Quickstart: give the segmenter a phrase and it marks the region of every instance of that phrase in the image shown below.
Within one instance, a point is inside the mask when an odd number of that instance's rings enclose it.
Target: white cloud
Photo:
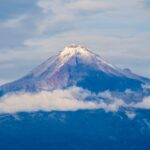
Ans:
[[[129,119],[133,119],[136,117],[136,113],[130,110],[133,109],[150,109],[150,97],[146,97],[140,102],[134,103],[130,103],[128,104],[123,101],[125,100],[119,99],[111,94],[112,93],[108,91],[101,93],[95,94],[81,88],[75,87],[73,87],[65,90],[58,89],[51,92],[45,91],[41,91],[43,92],[33,94],[29,93],[15,93],[6,95],[0,98],[0,114],[10,113],[27,112],[31,112],[44,111],[48,112],[53,111],[67,111],[88,110],[93,110],[102,109],[107,112],[117,112],[121,107],[125,108],[125,113]],[[87,98],[91,97],[92,100],[88,101],[87,102]],[[107,100],[103,99],[108,99],[108,102]]]
[[[52,92],[41,92],[37,94],[22,93],[18,94],[7,95],[1,98],[0,101],[0,113],[8,113],[25,112],[44,111],[71,111],[91,109],[103,109],[106,111],[117,111],[120,107],[124,106],[124,102],[123,101],[118,99],[113,102],[109,104],[106,103],[102,101],[94,102],[96,101],[84,101],[85,97],[93,95],[89,92],[89,91],[74,87],[67,90],[56,90]]]
[[[136,117],[136,113],[130,111],[126,111],[126,114],[128,118],[132,120],[133,119]]]
[[[150,109],[150,95],[149,97],[145,97],[142,101],[135,104],[130,105],[134,107],[134,108],[145,109]]]

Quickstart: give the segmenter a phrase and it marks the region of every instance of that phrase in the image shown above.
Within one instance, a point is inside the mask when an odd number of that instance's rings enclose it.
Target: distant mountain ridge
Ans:
[[[109,63],[100,57],[99,55],[95,54],[84,47],[76,45],[70,45],[72,46],[65,47],[63,51],[52,57],[51,57],[46,61],[33,70],[22,78],[18,80],[4,85],[0,87],[0,95],[4,95],[8,93],[24,91],[22,92],[30,92],[51,91],[57,89],[65,89],[74,86],[81,87],[90,91],[95,92],[99,92],[108,90],[114,92],[123,92],[128,89],[132,90],[132,91],[144,93],[142,86],[144,84],[150,84],[150,79],[145,78],[140,76],[133,73],[128,69],[123,70]]]

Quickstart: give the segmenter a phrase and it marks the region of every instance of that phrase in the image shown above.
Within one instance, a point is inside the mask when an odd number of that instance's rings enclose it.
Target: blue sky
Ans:
[[[65,46],[73,43],[82,45],[87,47],[93,51],[99,54],[110,62],[122,68],[130,68],[136,73],[149,77],[150,77],[150,66],[149,68],[150,60],[150,0],[125,0],[127,1],[119,0],[1,0],[0,9],[0,71],[0,84],[16,79],[24,75],[33,68],[52,55],[63,49]]]

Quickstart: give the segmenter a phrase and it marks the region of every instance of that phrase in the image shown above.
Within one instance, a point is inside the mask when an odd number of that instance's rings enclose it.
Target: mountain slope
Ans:
[[[24,91],[29,92],[37,92],[45,90],[50,91],[56,89],[62,89],[67,88],[71,86],[78,86],[89,90],[93,92],[98,92],[107,90],[121,92],[125,91],[126,89],[130,89],[134,91],[141,92],[142,90],[142,84],[150,84],[150,80],[132,73],[132,72],[126,69],[124,70],[120,69],[117,67],[112,65],[104,60],[99,56],[93,53],[84,47],[72,45],[67,47],[57,55],[50,58],[45,62],[36,68],[28,74],[22,78],[18,80],[0,87],[0,94],[3,95],[7,93]]]

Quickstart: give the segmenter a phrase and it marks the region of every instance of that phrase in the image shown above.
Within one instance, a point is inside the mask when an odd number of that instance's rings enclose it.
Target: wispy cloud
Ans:
[[[11,18],[5,20],[1,20],[0,23],[0,27],[7,28],[17,28],[22,25],[23,25],[23,23],[27,18],[28,20],[28,16],[26,15],[19,15],[19,16]]]
[[[112,8],[112,3],[109,3],[104,1],[92,0],[94,1],[88,0],[77,0],[69,1],[55,0],[48,1],[50,0],[40,0],[37,2],[37,6],[40,7],[44,15],[43,14],[40,20],[39,19],[40,23],[38,21],[37,24],[37,31],[38,33],[42,33],[49,30],[49,32],[54,31],[56,34],[57,32],[59,33],[76,28],[78,28],[78,24],[83,21],[83,20],[93,16],[95,14],[102,13],[103,11],[107,11]],[[42,18],[42,22],[41,20]]]
[[[44,13],[53,12],[51,13],[57,14],[61,12],[65,13],[69,11],[73,11],[74,13],[81,12],[87,12],[85,13],[90,12],[88,13],[92,12],[96,12],[95,13],[103,10],[107,10],[113,7],[112,3],[108,2],[101,0],[103,1],[95,0],[75,0],[71,1],[55,0],[48,1],[50,0],[39,0],[37,4],[38,6],[42,8],[43,12]]]

